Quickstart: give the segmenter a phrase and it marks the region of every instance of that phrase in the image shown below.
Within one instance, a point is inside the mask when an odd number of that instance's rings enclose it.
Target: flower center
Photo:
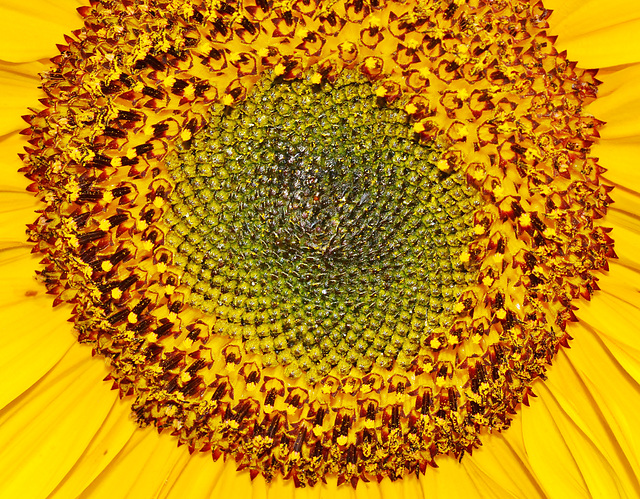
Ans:
[[[594,72],[580,70],[553,47],[543,5],[526,0],[386,2],[376,0],[196,2],[175,0],[168,2],[95,2],[79,9],[86,21],[44,76],[45,108],[30,115],[24,171],[44,206],[28,233],[43,258],[40,276],[57,303],[70,302],[78,338],[108,360],[119,395],[136,397],[131,405],[137,422],[170,431],[189,448],[235,459],[238,469],[270,479],[280,475],[300,486],[317,484],[332,475],[352,483],[424,473],[445,453],[460,459],[479,446],[482,432],[505,429],[559,349],[567,345],[575,302],[597,290],[597,274],[615,254],[607,229],[597,225],[611,200],[590,149],[601,123],[582,111],[598,91]]]
[[[353,366],[368,372],[375,363],[388,369],[402,352],[399,364],[406,368],[434,326],[450,326],[454,305],[466,285],[477,281],[477,272],[462,263],[460,255],[474,238],[474,211],[483,203],[476,189],[468,185],[463,175],[443,173],[437,166],[442,154],[436,144],[427,146],[416,141],[406,113],[401,107],[378,99],[370,82],[364,76],[345,70],[334,83],[314,84],[310,73],[291,83],[265,76],[246,100],[232,110],[221,106],[192,145],[167,162],[177,183],[167,221],[172,228],[169,238],[179,255],[188,280],[193,282],[191,304],[217,316],[217,332],[244,339],[248,351],[262,354],[265,365],[286,364],[288,376],[297,377],[304,371],[313,383],[337,365],[339,374],[346,375]]]

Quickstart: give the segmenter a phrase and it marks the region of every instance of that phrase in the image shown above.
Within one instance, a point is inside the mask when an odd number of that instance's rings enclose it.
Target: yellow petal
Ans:
[[[51,57],[53,45],[57,43],[64,43],[63,34],[81,26],[80,18],[75,9],[85,3],[74,0],[54,0],[46,2],[42,0],[35,0],[27,2],[16,0],[4,0],[0,8],[0,31],[2,35],[0,39],[0,59],[4,61],[15,62],[31,61]]]
[[[190,457],[186,449],[176,449],[176,441],[168,434],[159,435],[149,429],[137,429],[131,438],[105,468],[95,478],[81,494],[86,497],[111,499],[115,490],[123,497],[157,497],[167,477],[175,466],[185,462]]]
[[[82,456],[68,472],[53,492],[52,497],[78,497],[112,461],[120,454],[127,443],[132,439],[134,434],[140,431],[137,425],[132,421],[129,401],[115,398],[113,405],[106,418],[87,447]],[[114,392],[109,392],[103,385],[95,388],[103,391],[103,397],[113,399]]]
[[[615,0],[608,2],[593,0],[582,2],[558,0],[546,0],[544,5],[555,11],[551,19],[551,33],[561,35],[556,45],[559,51],[567,50],[571,59],[580,61],[581,67],[591,68],[616,66],[638,62],[640,58],[640,4],[632,0]]]
[[[105,365],[98,360],[88,362],[89,348],[75,343],[56,365],[39,381],[0,413],[0,443],[3,459],[0,471],[0,497],[46,497],[59,483],[83,453],[103,422],[113,403],[113,398],[106,396],[104,386],[99,386],[106,373]]]

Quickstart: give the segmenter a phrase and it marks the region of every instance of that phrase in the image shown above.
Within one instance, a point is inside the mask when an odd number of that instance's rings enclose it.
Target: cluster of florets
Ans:
[[[25,172],[45,206],[29,232],[44,266],[40,276],[57,303],[70,302],[78,336],[111,362],[114,387],[133,397],[137,420],[171,431],[192,449],[232,455],[241,467],[269,478],[279,474],[310,485],[332,474],[351,482],[423,472],[441,453],[461,456],[478,445],[482,429],[503,429],[568,336],[574,300],[597,290],[595,273],[614,255],[608,231],[597,225],[610,200],[590,150],[600,124],[581,110],[596,94],[595,72],[579,71],[554,49],[545,20],[550,12],[529,0],[400,3],[375,0],[210,2],[130,0],[97,2],[79,9],[86,24],[70,36],[43,82],[45,108],[26,117],[30,125]],[[326,111],[327,120],[297,131],[296,123],[307,123],[280,94],[304,87],[294,104],[317,103],[310,112]],[[324,148],[321,160],[302,152],[309,139]],[[359,75],[354,86],[339,83],[350,75]],[[354,296],[365,288],[365,304]],[[332,148],[337,136],[345,148]],[[334,130],[334,122],[352,124]],[[319,190],[304,190],[305,181]]]

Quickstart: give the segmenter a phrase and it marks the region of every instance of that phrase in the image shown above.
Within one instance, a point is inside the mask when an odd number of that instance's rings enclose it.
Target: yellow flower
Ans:
[[[523,497],[549,495],[553,497],[639,495],[637,447],[638,367],[636,257],[639,212],[633,165],[638,152],[637,99],[634,92],[640,67],[636,63],[640,39],[637,35],[638,9],[628,1],[598,2],[559,2],[551,23],[551,31],[560,35],[559,42],[582,67],[602,67],[600,97],[588,111],[608,123],[594,152],[608,169],[605,178],[618,187],[604,224],[613,227],[619,261],[611,261],[609,273],[598,282],[602,291],[579,309],[580,324],[570,326],[571,350],[559,352],[545,382],[537,381],[533,390],[539,397],[519,411],[508,431],[483,436],[483,446],[459,462],[446,456],[419,478],[410,476],[399,482],[360,483],[354,491],[347,487],[336,488],[335,479],[301,491],[279,477],[268,485],[260,475],[251,482],[248,473],[236,473],[232,461],[212,463],[207,453],[190,456],[170,438],[137,428],[129,419],[129,404],[114,400],[100,381],[108,374],[101,362],[89,359],[88,348],[77,345],[66,320],[71,310],[63,306],[51,312],[49,299],[33,276],[38,264],[24,238],[24,226],[33,222],[33,210],[42,207],[23,191],[27,184],[17,172],[21,165],[15,156],[25,144],[16,131],[23,128],[16,118],[37,99],[35,74],[48,68],[41,61],[52,55],[48,47],[78,24],[72,13],[73,2],[62,2],[56,7],[11,3],[4,7],[1,54],[3,86],[2,155],[3,165],[1,209],[3,281],[0,309],[3,318],[2,409],[0,416],[0,439],[4,457],[0,490],[7,496],[45,496],[53,492],[62,497],[125,493],[140,497],[171,495],[178,497],[197,497],[232,492],[242,497],[252,494],[334,496],[403,494],[411,497],[438,494],[450,497],[517,495]],[[65,186],[70,199],[76,199],[82,191],[76,183]],[[74,150],[72,160],[84,161],[91,151]],[[142,55],[151,42],[141,35],[138,46]],[[463,124],[455,130],[455,137],[464,138],[469,132]],[[113,160],[111,166],[119,166],[136,153]],[[384,86],[375,91],[379,97],[388,97],[389,89]],[[183,90],[187,100],[195,95],[195,89],[188,86]],[[275,65],[274,74],[286,74],[287,66]],[[139,318],[131,312],[124,320],[134,324]],[[495,314],[502,321],[508,314],[502,307]],[[181,139],[188,142],[192,132],[183,129]],[[228,93],[221,102],[231,104],[234,95]],[[475,225],[477,236],[484,234],[484,225]],[[162,208],[161,197],[153,198],[154,207]],[[494,277],[485,275],[483,282],[490,287]],[[72,248],[81,243],[71,236],[68,243]],[[375,70],[377,61],[367,60],[368,69]],[[102,261],[102,271],[110,271],[109,261]],[[189,383],[189,374],[184,372],[179,382]],[[347,437],[341,434],[337,443],[347,444]],[[89,90],[101,82],[86,81]],[[457,50],[462,61],[467,51]],[[437,167],[447,171],[447,161]],[[441,336],[450,343],[456,338]]]

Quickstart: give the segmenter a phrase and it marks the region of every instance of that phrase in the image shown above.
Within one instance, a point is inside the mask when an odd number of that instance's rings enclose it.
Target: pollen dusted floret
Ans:
[[[171,432],[192,450],[235,457],[238,467],[270,479],[279,474],[303,487],[336,475],[341,483],[425,473],[442,453],[461,457],[479,445],[481,431],[506,429],[519,403],[527,403],[533,381],[543,376],[559,347],[568,345],[567,322],[574,320],[574,300],[598,290],[596,272],[615,256],[608,230],[597,225],[611,201],[590,148],[601,124],[582,110],[596,95],[595,71],[582,71],[554,49],[542,4],[527,0],[398,2],[377,0],[299,1],[95,0],[80,9],[85,26],[71,34],[43,81],[43,109],[25,117],[29,125],[24,171],[44,206],[29,232],[44,266],[39,275],[57,304],[70,303],[79,341],[87,342],[112,365],[111,378],[121,395],[133,396],[136,420]],[[418,314],[422,279],[414,276],[416,293],[378,295],[369,320],[351,320],[360,303],[347,300],[324,328],[315,310],[333,310],[321,304],[308,313],[304,301],[316,291],[304,287],[345,271],[360,285],[373,273],[352,271],[348,264],[328,265],[342,255],[366,269],[377,256],[384,262],[417,260],[422,242],[406,247],[416,229],[417,191],[402,167],[381,178],[394,179],[394,230],[378,240],[373,231],[361,239],[330,224],[341,206],[331,194],[342,181],[363,193],[380,187],[366,185],[366,164],[346,169],[355,152],[325,151],[345,179],[331,179],[328,167],[317,182],[326,188],[317,196],[293,189],[306,204],[282,211],[272,197],[265,198],[266,219],[241,218],[258,206],[261,183],[247,177],[244,185],[230,182],[255,170],[281,199],[290,193],[278,167],[305,145],[270,137],[261,142],[246,139],[260,128],[254,120],[263,115],[272,130],[297,121],[246,110],[256,96],[302,85],[326,89],[327,100],[341,92],[340,79],[355,73],[368,97],[357,104],[399,116],[381,121],[412,151],[428,151],[429,192],[446,207],[443,196],[483,197],[455,234],[466,234],[462,245],[447,240],[451,267],[475,278],[462,289],[446,280],[450,269],[433,269],[428,282],[441,294]],[[259,267],[282,255],[287,273],[311,256],[325,255],[319,274],[303,269],[306,280],[276,282]],[[261,143],[260,153],[275,152],[267,163],[225,160],[215,167],[207,148],[215,155]],[[288,229],[259,239],[255,271],[249,264],[251,243],[230,236],[282,226]],[[368,225],[383,219],[373,199],[346,196],[343,208],[366,204]],[[330,242],[300,222],[315,214]],[[340,360],[342,340],[360,355]],[[215,230],[222,222],[230,237],[217,239]],[[308,212],[306,206],[326,201],[326,209]],[[212,266],[215,250],[224,255],[222,266]],[[382,146],[374,168],[384,168]],[[245,187],[246,207],[235,198]],[[309,176],[303,165],[289,171]],[[399,252],[388,259],[386,243]],[[402,323],[411,328],[404,336],[397,331]],[[436,222],[448,228],[455,216]],[[318,343],[314,331],[329,331]],[[348,107],[331,108],[338,118]]]

